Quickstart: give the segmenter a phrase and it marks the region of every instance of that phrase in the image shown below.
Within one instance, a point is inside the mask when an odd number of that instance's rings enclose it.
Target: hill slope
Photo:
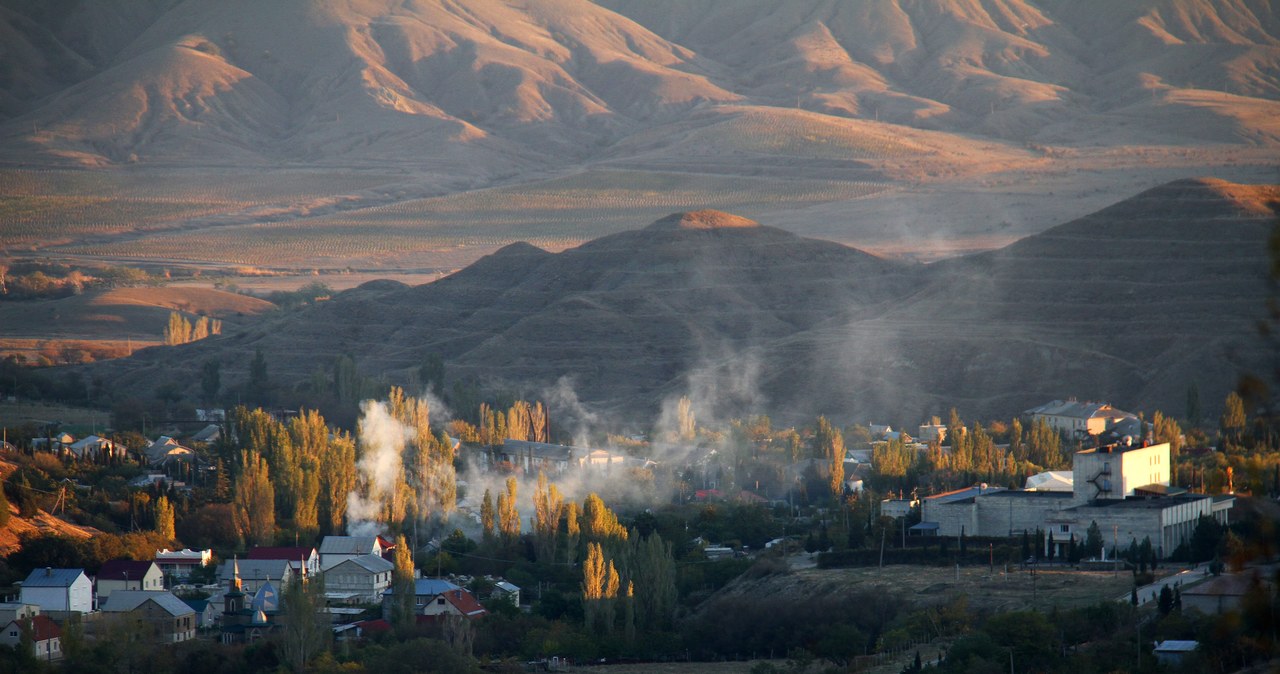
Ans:
[[[1249,0],[1147,0],[1099,5],[1055,0],[837,2],[833,0],[533,0],[519,4],[490,0],[355,0],[339,3],[102,0],[70,3],[58,13],[31,2],[0,9],[5,58],[0,63],[0,147],[11,161],[81,163],[179,162],[193,164],[304,162],[342,165],[385,161],[488,180],[638,150],[627,139],[726,104],[787,114],[799,107],[824,117],[826,127],[855,119],[1005,139],[1074,145],[1220,143],[1272,146],[1280,137],[1280,20],[1268,4]],[[680,151],[678,133],[645,149],[646,154]],[[789,140],[804,144],[808,136],[801,131]]]
[[[366,284],[306,310],[272,316],[248,329],[182,347],[149,349],[122,361],[98,364],[124,389],[153,385],[160,379],[194,382],[194,367],[208,357],[221,358],[227,383],[243,377],[251,350],[263,349],[279,382],[299,382],[343,352],[354,355],[361,371],[403,381],[433,352],[446,360],[450,377],[539,394],[567,376],[583,402],[633,418],[655,411],[665,399],[689,393],[710,413],[829,413],[841,419],[911,421],[958,406],[967,415],[1007,414],[1048,398],[1076,395],[1179,410],[1189,381],[1196,381],[1208,400],[1224,395],[1241,369],[1260,371],[1265,357],[1252,325],[1265,312],[1266,238],[1280,202],[1280,189],[1197,180],[1172,183],[995,252],[926,267],[890,262],[837,244],[807,239],[726,214],[699,212],[672,215],[644,229],[615,234],[554,255],[525,244],[512,245],[443,280],[414,288],[387,282]]]

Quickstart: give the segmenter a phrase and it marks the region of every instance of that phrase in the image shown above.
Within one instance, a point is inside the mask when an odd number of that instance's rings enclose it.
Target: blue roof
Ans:
[[[23,587],[70,587],[81,576],[85,574],[84,570],[80,568],[68,569],[58,569],[40,568],[32,571],[23,583]]]
[[[415,596],[435,596],[451,590],[461,589],[460,586],[448,581],[440,579],[421,578],[415,580]],[[393,590],[389,588],[383,594],[393,594]]]

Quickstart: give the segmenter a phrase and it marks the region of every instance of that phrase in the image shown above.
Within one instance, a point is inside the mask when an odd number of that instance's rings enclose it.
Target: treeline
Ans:
[[[156,277],[141,269],[118,266],[92,267],[75,267],[66,264],[41,261],[0,261],[0,300],[18,300],[51,299],[79,294],[87,289],[155,284],[162,282],[162,278]]]
[[[177,311],[171,313],[163,334],[164,345],[179,345],[201,340],[213,335],[219,335],[222,331],[222,324],[221,320],[203,316],[199,316],[194,323]]]

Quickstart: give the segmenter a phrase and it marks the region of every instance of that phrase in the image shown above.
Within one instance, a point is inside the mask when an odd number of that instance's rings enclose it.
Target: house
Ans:
[[[881,516],[886,517],[898,518],[910,515],[913,509],[920,507],[920,501],[913,496],[909,498],[893,498],[881,500],[880,511]]]
[[[292,572],[295,577],[304,573],[314,575],[320,572],[320,558],[317,548],[310,546],[300,546],[298,547],[256,547],[249,550],[247,556],[247,560],[283,560],[288,561]]]
[[[1154,653],[1160,665],[1176,668],[1180,666],[1198,647],[1198,642],[1194,640],[1168,640],[1157,642],[1154,649]]]
[[[175,439],[168,436],[161,436],[144,449],[143,453],[147,464],[153,467],[167,467],[176,462],[193,462],[196,457],[194,450],[184,446]]]
[[[32,438],[31,443],[33,451],[48,451],[56,453],[63,453],[69,446],[75,442],[75,437],[66,432],[62,432],[49,436]]]
[[[575,455],[582,452],[572,447],[538,442],[515,440],[506,440],[502,447],[497,448],[496,461],[512,464],[527,474],[535,474],[540,470],[550,475],[563,473],[574,463]]]
[[[88,613],[93,610],[93,583],[82,569],[56,569],[47,567],[33,570],[21,585],[20,601],[25,604],[33,604],[38,606],[41,613],[51,613],[65,615],[71,612]]]
[[[101,609],[104,614],[127,615],[139,618],[151,627],[154,636],[160,643],[175,643],[194,639],[197,626],[197,618],[193,609],[170,592],[159,591],[118,590],[113,592]]]
[[[1193,586],[1181,589],[1182,606],[1184,610],[1196,610],[1208,615],[1219,614],[1239,609],[1245,597],[1253,592],[1257,592],[1262,585],[1261,579],[1243,573],[1239,574],[1228,574],[1212,578]]]
[[[1137,417],[1130,413],[1116,409],[1106,402],[1079,402],[1074,399],[1056,400],[1024,411],[1023,416],[1027,417],[1031,422],[1044,421],[1050,428],[1073,437],[1097,436],[1112,429],[1120,423]]]
[[[5,602],[0,604],[0,623],[6,624],[12,621],[36,616],[40,614],[40,607],[36,605],[26,604],[19,602]]]
[[[196,619],[196,625],[198,629],[216,626],[219,620],[221,613],[216,603],[210,599],[191,599],[183,598],[182,601],[188,605],[194,612]]]
[[[193,570],[212,564],[212,550],[197,551],[188,549],[173,551],[163,549],[156,552],[154,561],[164,575],[170,579],[183,580],[189,579]]]
[[[320,569],[324,571],[346,560],[365,555],[373,555],[382,557],[394,549],[394,545],[379,536],[326,536],[322,541],[319,549]]]
[[[61,659],[63,655],[61,647],[61,628],[50,618],[42,614],[9,621],[0,632],[0,644],[11,647],[17,647],[22,641],[23,630],[29,630],[34,657],[39,660],[50,661]]]
[[[947,431],[947,426],[940,424],[923,424],[918,427],[917,437],[919,441],[927,444],[935,442],[940,443],[945,439]]]
[[[124,458],[127,453],[127,448],[111,440],[95,435],[90,435],[67,446],[66,450],[75,458],[81,460],[100,461]]]
[[[628,457],[622,454],[615,453],[602,449],[595,449],[587,452],[577,459],[577,463],[580,468],[584,467],[599,468],[607,468],[617,465],[621,465],[625,463]]]
[[[95,577],[97,590],[97,603],[100,608],[114,590],[164,591],[163,574],[155,562],[118,559],[104,563]]]
[[[379,556],[370,554],[346,559],[324,571],[326,596],[335,600],[349,602],[378,602],[390,585],[395,565]]]
[[[207,444],[214,443],[220,440],[222,436],[222,429],[220,425],[214,424],[210,424],[189,438],[191,442]]]
[[[520,588],[509,582],[503,580],[495,583],[493,589],[490,594],[490,599],[505,601],[516,607],[520,607]]]
[[[278,581],[281,592],[294,577],[288,560],[240,560],[234,559],[225,562],[219,569],[218,574],[219,584],[228,592],[234,584],[246,592],[256,592],[262,584],[272,581]]]
[[[473,619],[480,617],[488,613],[470,592],[447,580],[421,578],[414,581],[414,612],[419,622],[428,622],[439,620],[448,615],[458,615]],[[395,602],[394,588],[383,592],[383,617],[389,619]]]

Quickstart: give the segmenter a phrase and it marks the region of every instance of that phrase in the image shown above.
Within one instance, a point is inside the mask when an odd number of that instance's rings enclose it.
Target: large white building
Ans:
[[[1080,402],[1073,399],[1065,400],[1055,400],[1025,411],[1024,415],[1033,421],[1042,420],[1051,428],[1057,431],[1078,437],[1097,436],[1127,421],[1136,421],[1137,417],[1131,413],[1116,409],[1106,402]]]
[[[67,569],[39,568],[32,571],[22,584],[20,594],[20,601],[25,604],[33,604],[39,606],[42,613],[50,613],[64,615],[70,612],[88,613],[93,610],[93,583],[82,569]]]
[[[1052,536],[1056,554],[1064,553],[1071,539],[1083,541],[1091,524],[1097,523],[1108,548],[1127,547],[1130,542],[1149,539],[1160,557],[1167,557],[1181,544],[1188,541],[1200,517],[1209,515],[1225,525],[1235,497],[1194,494],[1170,486],[1170,449],[1167,443],[1144,447],[1120,445],[1083,450],[1075,454],[1072,473],[1072,491],[1024,491],[989,488],[983,485],[923,498],[921,523],[912,528],[926,535],[953,536],[1008,536],[1039,529]]]

